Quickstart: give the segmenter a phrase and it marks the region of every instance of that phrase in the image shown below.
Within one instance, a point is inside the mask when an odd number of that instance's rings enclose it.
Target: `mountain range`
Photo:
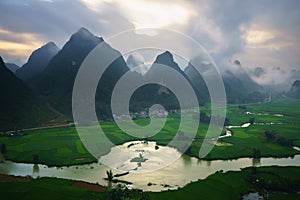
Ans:
[[[79,68],[86,57],[98,44],[103,43],[106,49],[105,54],[117,53],[119,56],[108,68],[100,79],[96,94],[96,110],[100,119],[111,119],[112,117],[110,106],[111,97],[114,86],[122,75],[128,72],[133,73],[136,78],[141,79],[152,76],[159,72],[159,64],[167,66],[175,70],[183,76],[192,86],[198,98],[200,105],[210,100],[208,90],[202,76],[196,70],[189,62],[184,72],[174,60],[172,53],[167,51],[157,56],[150,69],[143,75],[139,73],[130,71],[130,68],[143,64],[141,61],[137,61],[131,56],[129,56],[126,63],[121,53],[114,49],[105,42],[103,38],[94,35],[84,27],[75,32],[60,50],[54,42],[50,42],[33,52],[26,63],[21,68],[11,67],[9,71],[1,59],[0,72],[1,92],[4,96],[1,100],[1,121],[0,128],[12,128],[10,127],[5,127],[6,121],[17,122],[15,127],[22,127],[27,123],[33,126],[40,123],[46,122],[50,116],[54,117],[53,109],[72,120],[72,95],[73,85]],[[230,103],[262,102],[269,96],[263,87],[254,82],[246,72],[241,69],[238,72],[226,71],[222,75],[229,104]],[[140,111],[150,106],[154,103],[161,103],[167,109],[174,109],[180,106],[174,94],[163,85],[157,84],[149,84],[141,87],[134,93],[130,101],[130,109],[133,111]],[[299,94],[300,82],[295,82],[289,92],[289,96],[295,97]],[[210,63],[200,63],[201,70],[205,70],[211,67]],[[42,111],[45,117],[33,117],[33,113],[37,113]],[[240,63],[237,59],[234,64],[240,67]],[[34,123],[28,123],[29,120]]]

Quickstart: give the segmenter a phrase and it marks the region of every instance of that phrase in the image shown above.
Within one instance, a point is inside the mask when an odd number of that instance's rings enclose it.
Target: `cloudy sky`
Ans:
[[[71,35],[81,27],[85,27],[96,35],[106,38],[118,33],[129,29],[148,28],[165,28],[175,30],[188,35],[205,47],[220,68],[226,68],[237,59],[248,72],[253,74],[253,78],[262,83],[269,83],[281,80],[274,80],[270,74],[279,76],[294,77],[300,74],[300,0],[250,0],[246,1],[236,0],[205,0],[185,1],[175,0],[171,1],[145,0],[22,0],[0,0],[0,55],[7,61],[14,61],[18,58],[24,64],[31,52],[49,41],[53,41],[61,48]],[[262,68],[263,73],[254,73],[262,71],[256,67]]]

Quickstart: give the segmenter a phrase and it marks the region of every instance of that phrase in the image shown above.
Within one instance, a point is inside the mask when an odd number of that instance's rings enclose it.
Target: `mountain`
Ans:
[[[290,91],[288,92],[288,96],[295,98],[300,98],[300,80],[296,80],[292,85]]]
[[[180,68],[178,64],[174,61],[173,55],[168,51],[166,51],[161,54],[159,54],[156,58],[156,59],[151,67],[148,71],[147,73],[148,75],[154,73],[159,72],[159,68],[160,66],[156,64],[159,64],[167,66],[175,70],[184,76],[186,76]]]
[[[17,65],[13,63],[5,63],[5,65],[9,70],[15,74],[16,72],[20,67]]]
[[[26,86],[24,82],[16,77],[11,71],[7,69],[1,57],[0,58],[0,91],[1,95],[0,102],[0,131],[6,130],[10,130],[19,128],[30,127],[36,126],[48,119],[49,115],[47,110],[40,101],[36,98],[31,90]]]
[[[60,51],[54,56],[45,69],[40,75],[32,80],[30,84],[39,94],[46,96],[50,104],[59,111],[69,116],[72,114],[71,109],[72,95],[73,85],[78,71],[81,64],[86,57],[96,46],[104,41],[102,38],[94,36],[91,32],[84,28],[80,28],[77,32],[73,34]],[[129,71],[129,69],[120,53],[119,52],[120,57],[113,62],[105,72],[99,83],[102,87],[98,89],[96,96],[97,99],[101,99],[103,103],[96,103],[103,109],[103,113],[109,114],[107,103],[110,102],[110,98],[113,87],[116,82],[125,72]],[[115,50],[105,43],[106,53],[108,54]]]
[[[50,42],[36,50],[32,52],[27,62],[19,69],[16,72],[17,77],[18,77],[23,80],[26,81],[40,74],[45,68],[53,57],[55,55],[58,53],[59,49],[54,42]]]
[[[247,103],[262,102],[266,99],[267,99],[269,95],[265,90],[264,92],[264,88],[252,80],[248,73],[246,72],[242,66],[241,62],[239,60],[235,60],[233,64],[235,65],[233,70],[226,70],[222,75],[222,76],[224,83],[227,96],[227,99],[229,103]]]
[[[229,103],[233,103],[254,102],[263,101],[269,96],[264,92],[262,87],[253,81],[247,73],[242,69],[240,61],[236,60],[235,59],[234,64],[237,69],[233,72],[229,70],[226,71],[221,74],[226,92],[227,100]],[[200,104],[206,102],[210,100],[209,93],[205,82],[203,78],[194,67],[189,63],[184,72],[185,72],[187,76],[192,84],[197,94]],[[205,73],[210,67],[214,67],[210,63],[202,62],[199,65],[201,73]]]
[[[208,89],[205,82],[203,78],[198,72],[193,65],[189,62],[187,67],[185,68],[184,72],[188,78],[194,89],[198,98],[198,100],[202,105],[204,102],[208,102],[210,98],[209,95]],[[201,72],[205,72],[209,67],[211,67],[209,63],[200,63],[199,67]]]
[[[160,80],[159,84],[148,84],[141,87],[133,94],[132,99],[133,105],[135,105],[130,108],[134,111],[142,110],[148,108],[154,104],[160,104],[164,106],[167,110],[180,108],[179,103],[176,97],[171,90],[168,89],[168,86],[163,86],[166,79],[170,80],[175,78],[170,74],[162,74],[160,69],[162,65],[169,67],[177,71],[183,77],[188,80],[186,76],[179,66],[174,60],[173,55],[168,51],[167,51],[157,56],[154,62],[150,68],[142,78],[146,79],[160,75],[163,75]],[[182,85],[178,84],[179,88]]]

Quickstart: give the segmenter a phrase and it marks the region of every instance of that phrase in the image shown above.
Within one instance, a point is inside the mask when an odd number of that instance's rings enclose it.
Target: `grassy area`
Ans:
[[[206,159],[229,159],[241,157],[251,157],[253,153],[253,148],[258,149],[261,153],[261,157],[285,157],[294,155],[299,154],[299,151],[294,150],[291,146],[284,146],[269,142],[263,133],[268,130],[273,130],[278,135],[284,138],[292,140],[293,145],[298,146],[300,143],[300,125],[254,125],[247,128],[237,128],[233,129],[233,135],[234,136],[220,139],[217,141],[229,143],[233,145],[215,146],[213,150],[209,154]]]
[[[194,200],[203,199],[220,199],[227,200],[241,199],[241,196],[250,192],[258,192],[261,194],[271,193],[269,199],[289,199],[300,198],[299,190],[300,190],[300,167],[262,167],[260,168],[246,168],[239,172],[235,171],[236,172],[218,173],[214,174],[205,179],[189,184],[183,188],[175,191],[167,191],[156,193],[149,193],[151,199],[161,199],[165,200],[170,199],[196,199]],[[282,192],[287,193],[288,194],[283,194]],[[278,192],[281,192],[279,195]]]
[[[232,159],[240,157],[251,157],[253,153],[253,148],[259,149],[262,157],[285,157],[299,154],[299,151],[294,150],[291,146],[284,146],[269,142],[264,134],[267,131],[273,131],[278,136],[291,141],[292,146],[300,146],[300,109],[298,109],[300,101],[296,99],[277,99],[269,103],[243,105],[245,106],[241,109],[241,105],[228,105],[227,112],[227,117],[229,120],[231,125],[241,125],[247,122],[253,117],[255,123],[276,123],[271,125],[253,125],[247,128],[232,128],[233,134],[234,136],[220,139],[219,141],[228,143],[233,145],[216,146],[205,159],[213,160],[214,159]],[[202,143],[201,141],[195,141],[191,147],[191,156],[197,156],[200,147]],[[208,107],[204,107],[202,110],[207,113]],[[245,114],[245,112],[255,113],[257,115]],[[284,116],[278,116],[275,114],[281,114]],[[282,124],[275,124],[280,123]]]
[[[39,162],[51,166],[55,165],[56,166],[68,165],[93,162],[97,160],[91,156],[86,150],[82,144],[80,140],[74,127],[65,127],[63,128],[58,128],[39,130],[32,131],[28,131],[26,135],[23,136],[7,137],[4,136],[0,137],[0,143],[6,145],[7,153],[6,151],[5,157],[8,159],[20,162],[26,162],[33,163],[33,155],[39,155]]]
[[[264,134],[265,131],[270,130],[275,132],[278,136],[291,141],[293,146],[300,146],[300,110],[296,109],[300,102],[299,100],[289,99],[277,99],[269,103],[245,105],[246,108],[241,109],[238,105],[228,105],[227,113],[227,117],[232,125],[240,125],[249,121],[249,119],[254,117],[256,122],[281,122],[284,124],[262,125],[253,125],[247,128],[232,128],[233,136],[218,140],[233,145],[216,146],[205,159],[213,160],[214,159],[230,159],[242,157],[251,157],[253,153],[253,148],[259,149],[262,157],[282,157],[291,156],[299,153],[290,146],[284,146],[268,141]],[[39,155],[39,162],[51,166],[70,165],[93,162],[97,161],[87,151],[78,136],[75,127],[65,127],[59,128],[29,131],[24,136],[8,137],[0,137],[0,144],[5,144],[7,149],[6,158],[15,161],[33,163],[33,155]],[[157,134],[149,138],[150,141],[155,141],[161,145],[167,145],[174,137],[177,132],[181,120],[180,116],[175,114],[169,116],[163,129]],[[118,145],[130,141],[138,139],[125,133],[113,122],[105,121],[107,122],[101,122],[101,126],[107,136],[114,144]],[[196,137],[197,138],[192,144],[187,154],[197,157],[208,127],[208,124],[201,122]],[[147,125],[150,119],[140,119],[135,121],[138,125]],[[248,115],[244,113],[247,111],[254,113],[261,113],[269,115]],[[200,107],[201,111],[209,113],[209,106]],[[192,131],[189,123],[185,128],[185,133]],[[192,124],[194,119],[192,114],[187,114],[191,119],[190,123]],[[277,116],[273,114],[283,114],[283,117]]]
[[[0,193],[2,199],[10,200],[20,199],[20,197],[25,200],[41,199],[50,200],[56,200],[65,199],[70,200],[74,199],[101,200],[111,200],[134,199],[142,199],[146,200],[149,199],[148,195],[140,190],[136,189],[129,190],[123,187],[118,186],[111,188],[104,187],[96,184],[92,184],[84,182],[78,181],[68,180],[53,178],[43,178],[33,179],[26,177],[26,178],[3,175],[0,174]]]
[[[75,181],[52,178],[41,178],[39,179],[31,180],[28,182],[17,182],[13,181],[7,182],[5,181],[0,183],[1,198],[9,200],[10,199],[19,199],[21,198],[25,200],[38,199],[47,199],[51,200],[60,199],[105,199],[105,192],[98,192],[92,191],[85,189],[72,186]]]
[[[300,124],[299,119],[298,121],[300,115],[300,111],[299,107],[300,103],[299,99],[294,99],[284,98],[282,99],[276,99],[272,101],[267,103],[255,104],[246,104],[244,109],[239,108],[239,105],[229,104],[227,110],[227,118],[229,118],[231,125],[240,125],[247,122],[253,117],[257,123],[264,123],[279,122],[293,124]],[[285,115],[282,117],[280,116],[276,116],[276,114],[280,114]],[[245,114],[245,112],[250,112],[255,114]]]
[[[142,193],[136,190],[126,190],[122,189],[106,190],[97,185],[82,183],[77,185],[76,181],[51,178],[40,178],[38,179],[22,178],[27,180],[23,181],[14,177],[5,175],[0,175],[0,190],[1,198],[6,199],[18,199],[22,196],[22,199],[97,199],[121,199],[126,196],[124,199],[155,199],[161,199],[165,200],[170,199],[185,199],[190,200],[195,199],[222,199],[227,200],[241,199],[241,196],[250,192],[259,192],[260,195],[264,195],[265,199],[299,199],[300,195],[298,192],[300,189],[300,167],[260,167],[258,168],[247,168],[240,171],[232,171],[224,173],[217,172],[204,180],[200,180],[189,184],[178,190],[173,190],[161,192],[152,192]],[[268,192],[269,196],[265,196]],[[96,189],[101,189],[100,191]]]

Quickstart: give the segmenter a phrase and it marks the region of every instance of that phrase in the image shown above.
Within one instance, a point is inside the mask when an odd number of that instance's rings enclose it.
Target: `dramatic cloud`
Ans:
[[[7,57],[11,56],[21,58],[25,58],[34,50],[40,47],[43,43],[39,37],[39,35],[32,33],[18,33],[9,31],[2,29],[0,29],[0,52],[1,52],[3,56],[7,56]]]
[[[299,72],[300,54],[300,1],[294,0],[255,0],[251,1],[229,0],[224,1],[212,0],[184,1],[185,0],[163,1],[155,0],[151,1],[145,0],[56,0],[1,0],[0,5],[0,54],[7,60],[13,60],[19,57],[24,62],[32,50],[49,41],[53,41],[61,47],[71,35],[81,27],[85,27],[95,34],[107,38],[118,33],[129,29],[148,28],[162,28],[171,29],[186,34],[198,42],[207,49],[217,64],[221,71],[231,69],[232,65],[229,61],[240,60],[244,69],[249,72],[253,79],[262,84],[270,84],[279,83],[282,77],[293,79],[300,79],[292,70]],[[257,77],[253,71],[258,66],[266,72]],[[141,58],[146,62],[151,62],[154,58]],[[180,62],[182,69],[186,66],[185,62]],[[281,70],[273,71],[279,66]],[[156,56],[155,52],[152,57]]]
[[[137,0],[132,0],[128,1],[120,0],[108,0],[104,1],[86,0],[81,0],[87,7],[95,12],[101,12],[106,4],[114,5],[115,8],[125,17],[133,23],[136,29],[141,28],[160,28],[170,26],[182,25],[186,25],[190,17],[195,14],[193,7],[188,2],[180,1],[174,1],[170,2],[166,1],[161,1],[153,0],[155,1]]]
[[[24,43],[35,43],[38,41],[42,44],[52,40],[60,47],[66,42],[69,37],[81,27],[85,27],[92,31],[95,34],[101,36],[108,36],[133,27],[132,23],[119,14],[112,6],[106,5],[104,10],[100,13],[93,12],[79,1],[70,1],[58,0],[48,1],[26,0],[22,1],[14,0],[2,0],[0,3],[0,29],[12,33],[10,39],[8,34],[5,39],[1,33],[1,40],[13,41],[14,35],[21,34],[21,35],[28,34],[38,36],[38,40],[28,38]],[[4,55],[4,58],[8,60],[13,60],[16,55],[12,52],[10,55],[7,49],[7,51],[0,50],[0,55]],[[25,51],[23,55],[27,53],[27,57],[21,56],[19,57],[24,63],[30,52]],[[2,49],[6,49],[6,45],[1,48]],[[33,45],[31,49],[33,49],[37,46]],[[20,51],[23,47],[20,49],[16,49],[16,51]]]

